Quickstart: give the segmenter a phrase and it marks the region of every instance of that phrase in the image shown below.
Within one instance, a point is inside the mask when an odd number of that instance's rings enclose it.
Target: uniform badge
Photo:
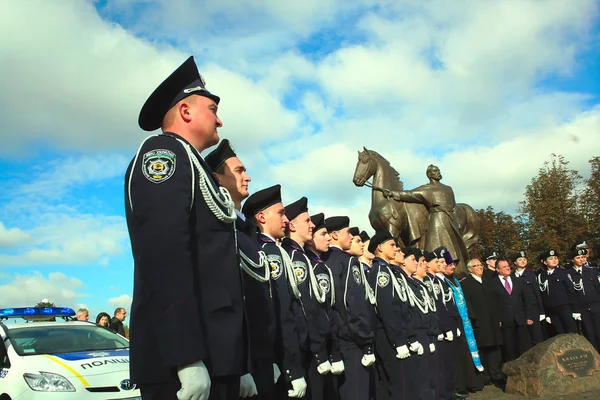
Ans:
[[[154,183],[161,183],[169,179],[174,174],[176,167],[176,156],[174,152],[166,149],[155,149],[144,154],[142,161],[142,171],[144,176],[150,181]]]
[[[297,283],[300,284],[304,282],[307,276],[307,271],[305,263],[304,263],[300,261],[296,261],[292,263],[292,269],[296,277]]]
[[[390,276],[387,272],[383,272],[379,271],[377,275],[377,285],[383,288],[387,286],[389,284],[390,280]]]
[[[329,293],[331,288],[330,285],[329,275],[327,274],[318,274],[316,275],[317,281],[323,293],[327,294]]]
[[[554,256],[555,255],[555,251],[553,250],[552,249],[549,253],[550,256]]]
[[[282,266],[281,257],[276,255],[267,255],[267,260],[269,264],[271,273],[271,279],[276,280],[281,276],[282,272]]]
[[[360,267],[359,267],[355,265],[353,266],[352,267],[352,274],[354,279],[358,285],[360,285],[362,281],[362,276],[361,272]]]

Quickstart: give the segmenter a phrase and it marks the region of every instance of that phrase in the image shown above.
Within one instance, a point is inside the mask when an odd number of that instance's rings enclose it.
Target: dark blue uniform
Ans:
[[[286,251],[277,245],[274,240],[263,234],[259,234],[260,247],[266,254],[271,270],[273,301],[275,311],[276,325],[275,348],[275,357],[282,371],[282,376],[276,385],[277,399],[287,399],[287,392],[291,387],[290,383],[305,376],[303,361],[307,339],[307,330],[303,308],[301,301],[295,296],[290,287],[288,280],[296,278],[288,275],[282,259],[282,252]]]
[[[562,267],[556,267],[551,274],[548,269],[542,269],[538,276],[538,283],[540,287],[543,302],[546,312],[546,316],[550,317],[552,326],[556,334],[569,333],[577,333],[577,325],[572,315],[574,311],[574,306],[573,302],[574,296],[574,291],[573,284],[567,272]]]
[[[275,394],[273,363],[275,363],[275,318],[271,295],[270,267],[268,264],[256,269],[253,265],[248,265],[249,272],[244,269],[243,278],[246,312],[248,322],[250,353],[251,371],[259,394],[257,399],[276,399]],[[259,251],[256,228],[253,224],[247,222],[238,217],[236,224],[238,234],[237,239],[241,258],[244,254],[256,265],[260,264]]]
[[[581,320],[584,335],[598,351],[600,343],[600,277],[597,269],[584,266],[580,269],[571,268],[568,272],[574,285],[575,293],[575,302],[574,313],[581,313]]]
[[[338,247],[331,245],[329,250],[323,257],[327,265],[331,269],[334,280],[335,292],[335,313],[337,321],[339,342],[339,348],[344,362],[345,372],[340,378],[340,399],[345,400],[368,400],[370,395],[370,378],[372,367],[365,368],[361,363],[363,355],[374,354],[374,334],[375,318],[373,306],[369,302],[365,295],[367,282],[363,281],[362,268],[358,259],[343,251]]]
[[[184,146],[175,134],[167,133],[147,139],[128,168],[125,183],[126,216],[134,259],[134,288],[130,326],[130,368],[131,380],[141,387],[178,387],[177,367],[203,360],[209,371],[213,384],[211,398],[218,398],[219,382],[238,381],[237,388],[229,387],[239,392],[239,377],[245,373],[247,356],[242,285],[233,223],[220,222],[208,207],[198,188],[199,172],[192,164]],[[218,190],[210,171],[196,150],[187,143],[207,176],[207,184]]]
[[[533,297],[534,300],[532,306],[533,316],[534,314],[533,324],[528,327],[529,334],[533,345],[540,343],[544,340],[542,326],[542,321],[539,320],[540,315],[545,315],[544,306],[536,274],[532,270],[525,269],[518,277],[516,271],[511,275],[513,279],[517,279],[526,284],[526,288]]]
[[[377,399],[410,399],[409,394],[406,390],[407,383],[406,374],[406,360],[398,359],[396,348],[404,345],[409,346],[409,334],[414,340],[414,333],[412,315],[409,310],[408,304],[400,298],[400,294],[394,289],[393,279],[397,279],[396,274],[399,267],[389,264],[379,257],[375,257],[368,277],[369,282],[375,293],[377,313],[376,346],[378,362]]]
[[[297,285],[301,295],[302,303],[304,307],[304,319],[298,322],[306,326],[307,334],[306,341],[300,343],[303,359],[303,363],[306,373],[308,388],[313,400],[323,399],[324,387],[324,379],[317,371],[317,366],[329,360],[329,355],[327,349],[327,335],[322,333],[330,326],[324,309],[318,301],[313,289],[311,278],[311,271],[312,265],[303,248],[296,242],[290,238],[284,238],[281,245],[288,253],[292,262],[292,268],[297,280]],[[320,292],[321,289],[315,279],[314,284]]]

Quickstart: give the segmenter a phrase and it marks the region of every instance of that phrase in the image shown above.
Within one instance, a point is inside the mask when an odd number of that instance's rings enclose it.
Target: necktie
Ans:
[[[512,291],[512,290],[508,280],[508,277],[504,277],[505,282],[504,284],[505,288],[507,291],[510,296]]]

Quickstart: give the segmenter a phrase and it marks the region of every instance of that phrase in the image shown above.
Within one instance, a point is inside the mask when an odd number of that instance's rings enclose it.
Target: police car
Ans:
[[[141,400],[140,391],[129,381],[129,343],[127,339],[107,329],[88,322],[74,321],[75,312],[69,308],[45,307],[0,309],[0,337],[2,341],[0,348],[0,400],[57,399],[118,399]],[[26,323],[15,324],[1,321],[11,318],[26,319]]]

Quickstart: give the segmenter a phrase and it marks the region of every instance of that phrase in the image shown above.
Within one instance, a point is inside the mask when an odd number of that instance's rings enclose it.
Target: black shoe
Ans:
[[[456,393],[455,391],[454,398],[457,399],[466,399],[470,396],[469,395],[467,391],[457,391]]]

